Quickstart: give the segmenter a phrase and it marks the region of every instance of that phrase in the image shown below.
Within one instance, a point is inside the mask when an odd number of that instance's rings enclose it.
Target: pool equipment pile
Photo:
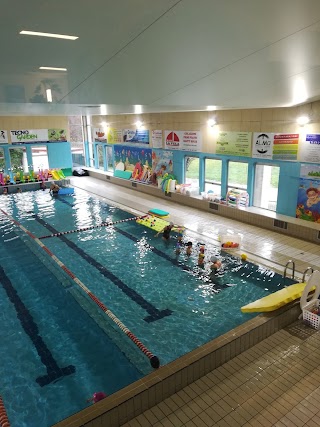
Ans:
[[[241,236],[237,235],[228,234],[224,235],[221,235],[220,238],[221,249],[226,250],[235,250],[240,248],[241,242]]]
[[[320,301],[317,299],[312,301],[303,308],[303,319],[305,323],[306,323],[315,329],[320,329],[320,309],[319,305]]]
[[[248,207],[249,203],[249,196],[247,192],[242,190],[232,189],[227,192],[226,200],[228,206],[231,206],[239,208],[242,207]]]

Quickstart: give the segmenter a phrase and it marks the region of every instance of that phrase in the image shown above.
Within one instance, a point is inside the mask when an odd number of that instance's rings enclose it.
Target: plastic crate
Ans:
[[[320,316],[312,312],[314,309],[318,310],[320,301],[318,299],[312,301],[305,306],[304,305],[303,312],[303,319],[305,323],[309,325],[315,329],[320,329]]]

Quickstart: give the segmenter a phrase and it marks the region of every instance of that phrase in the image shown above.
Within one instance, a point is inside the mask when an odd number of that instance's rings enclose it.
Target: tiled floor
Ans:
[[[300,320],[289,327],[278,332],[169,398],[125,424],[125,427],[180,427],[198,427],[275,426],[279,427],[320,426],[320,385],[318,369],[320,345],[320,332],[303,325]],[[309,266],[320,269],[320,246],[256,227],[223,218],[219,216],[171,203],[165,200],[159,199],[88,177],[71,178],[72,185],[80,187],[116,203],[130,208],[135,213],[145,213],[151,208],[158,207],[169,211],[172,220],[192,230],[211,238],[218,243],[219,234],[228,230],[242,234],[243,240],[242,251],[249,255],[249,260],[263,264],[283,273],[286,262],[291,258],[296,264],[297,278],[301,278],[301,274]]]

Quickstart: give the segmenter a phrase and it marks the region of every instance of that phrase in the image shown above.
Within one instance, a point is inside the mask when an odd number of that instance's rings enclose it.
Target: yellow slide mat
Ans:
[[[273,293],[251,303],[245,306],[241,307],[241,311],[245,313],[256,312],[268,312],[273,311],[301,297],[301,296],[306,285],[305,281],[302,283],[297,283],[289,286]]]
[[[150,215],[136,221],[136,222],[149,228],[157,232],[159,232],[166,226],[170,224],[170,222],[155,216],[151,215]],[[184,228],[182,227],[176,226],[174,227],[173,227],[172,231],[181,232],[182,232]]]

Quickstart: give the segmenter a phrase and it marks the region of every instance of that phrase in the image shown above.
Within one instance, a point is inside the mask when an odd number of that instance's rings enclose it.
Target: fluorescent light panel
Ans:
[[[67,71],[67,68],[50,67],[46,67],[43,66],[39,67],[39,69],[44,70],[48,70],[63,71]]]
[[[47,102],[50,102],[48,103],[52,102],[52,93],[51,89],[46,89]]]
[[[31,35],[43,37],[57,38],[61,39],[74,40],[78,39],[80,37],[76,36],[64,35],[60,34],[48,33],[41,32],[27,31],[24,30],[19,33],[20,34],[27,35]]]

